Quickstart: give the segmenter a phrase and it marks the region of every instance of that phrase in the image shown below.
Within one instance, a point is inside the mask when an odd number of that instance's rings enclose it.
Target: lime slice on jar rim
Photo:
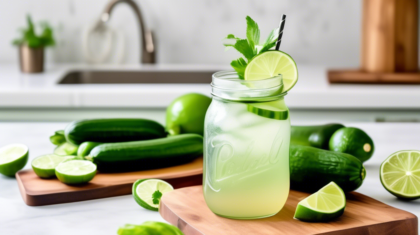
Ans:
[[[381,164],[380,169],[380,178],[381,182],[385,189],[395,196],[401,199],[410,200],[416,199],[420,198],[420,151],[414,150],[402,150],[392,154]]]
[[[297,82],[298,78],[298,72],[296,63],[291,56],[284,52],[275,50],[271,50],[258,55],[251,60],[246,67],[244,75],[244,80],[261,80],[273,77],[281,74],[283,81],[283,86],[282,93],[286,92],[293,88]]]
[[[162,180],[158,179],[141,179],[136,181],[133,185],[132,192],[134,198],[137,203],[142,207],[149,210],[158,211],[161,197],[166,193],[174,190],[174,188],[168,183]]]
[[[55,173],[55,168],[62,162],[70,159],[74,159],[74,156],[60,156],[53,154],[45,154],[47,155],[42,155],[34,159],[31,164],[34,171],[40,178],[53,178],[56,176]]]
[[[25,166],[28,160],[29,150],[27,146],[22,144],[10,144],[0,148],[0,173],[6,176],[12,177],[16,176],[14,175]]]
[[[62,182],[66,184],[82,184],[87,183],[93,179],[96,173],[97,168],[95,164],[90,161],[84,160],[74,160],[70,161],[65,161],[59,164],[55,169],[55,173],[58,179]]]
[[[344,192],[336,183],[332,182],[325,186],[315,193],[309,196],[298,203],[295,213],[294,218],[304,221],[311,222],[325,222],[330,221],[337,218],[343,214],[346,204],[346,198]]]

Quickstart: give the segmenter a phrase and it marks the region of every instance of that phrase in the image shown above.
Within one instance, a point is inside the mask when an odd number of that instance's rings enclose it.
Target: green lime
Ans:
[[[22,144],[11,144],[0,148],[0,173],[6,176],[12,177],[16,176],[14,175],[25,166],[28,160],[29,150],[27,146]]]
[[[64,143],[56,147],[54,151],[54,154],[63,156],[72,155],[76,155],[78,150],[78,146],[72,144],[67,142]]]
[[[46,154],[48,155],[43,155],[35,158],[32,162],[31,164],[34,171],[40,178],[51,178],[55,177],[55,170],[56,166],[62,162],[69,159],[73,159],[75,157],[73,156],[60,156],[53,154]]]
[[[133,185],[132,192],[134,198],[137,203],[144,208],[149,210],[158,211],[160,200],[163,194],[174,190],[172,186],[168,183],[162,180],[156,179],[141,179],[136,181]]]
[[[185,133],[194,133],[198,134],[203,135],[204,131],[204,121],[206,112],[211,102],[210,98],[202,94],[190,93],[191,94],[186,94],[175,99],[168,107],[166,111],[166,126],[167,132],[171,135],[175,135]]]
[[[147,221],[140,225],[127,224],[122,227],[120,227],[118,231],[118,235],[171,235],[183,235],[183,234],[180,229],[172,225],[165,223],[159,222]]]
[[[343,127],[335,132],[331,137],[329,144],[330,151],[333,151],[347,153],[356,157],[363,162],[367,161],[373,155],[374,149],[374,144],[372,139],[362,130],[357,128],[351,127]]]
[[[81,157],[85,157],[85,156],[89,155],[90,151],[95,147],[103,143],[98,142],[95,142],[87,141],[79,145],[79,147],[77,151],[77,156]]]
[[[346,200],[345,195],[342,189],[334,182],[331,182],[325,186],[315,193],[304,199],[298,203],[295,213],[294,218],[304,221],[311,222],[326,222],[337,218],[343,214],[346,204]]]
[[[416,199],[420,198],[420,151],[412,150],[403,150],[392,154],[381,164],[380,169],[380,179],[382,184],[387,191],[399,198],[409,200]]]
[[[272,119],[279,120],[285,120],[287,119],[289,115],[289,111],[283,100],[278,100],[276,101],[267,102],[255,103],[250,103],[249,102],[247,110],[251,112],[260,116]]]
[[[245,73],[245,80],[260,80],[270,78],[281,74],[283,79],[283,88],[282,92],[286,92],[290,90],[296,83],[298,79],[298,73],[297,66],[295,62],[291,56],[281,51],[274,50],[268,51],[258,55],[250,61],[246,68]]]
[[[55,169],[55,173],[58,179],[62,182],[66,184],[81,184],[86,183],[92,180],[96,173],[97,168],[95,164],[90,161],[84,160],[74,160],[70,161],[66,161],[59,164]]]

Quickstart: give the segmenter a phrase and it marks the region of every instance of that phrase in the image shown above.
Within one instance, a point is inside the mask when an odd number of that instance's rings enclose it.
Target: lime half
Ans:
[[[0,173],[7,176],[12,177],[14,177],[17,171],[21,170],[26,164],[28,160],[29,151],[28,147],[22,144],[11,144],[0,148]]]
[[[346,200],[345,195],[342,189],[341,189],[336,183],[332,182],[322,188],[317,192],[313,194],[299,202],[294,215],[295,218],[303,221],[314,222],[324,222],[332,220],[337,218],[343,214],[346,204]]]
[[[275,101],[268,102],[254,103],[249,103],[247,109],[251,112],[260,116],[272,119],[279,120],[286,120],[289,116],[289,111],[287,107],[282,100],[279,100]]]
[[[397,151],[399,152],[394,153],[390,156],[381,164],[380,171],[380,176],[381,182],[385,189],[395,196],[399,198],[408,200],[420,198],[420,151],[410,150]]]
[[[281,51],[274,50],[268,51],[261,54],[252,59],[247,66],[245,72],[245,80],[260,80],[270,78],[281,74],[283,79],[283,88],[282,92],[286,92],[290,90],[296,83],[298,79],[298,73],[297,66],[295,62],[291,56]]]
[[[34,171],[40,178],[51,178],[55,177],[55,168],[62,162],[69,159],[73,159],[75,157],[73,156],[60,156],[53,154],[46,154],[48,155],[43,155],[38,157],[33,160],[31,164]]]
[[[86,183],[92,180],[96,173],[97,168],[95,164],[90,161],[84,160],[75,160],[71,161],[66,161],[59,164],[55,169],[55,173],[58,179],[62,182],[66,184],[81,184]]]
[[[162,180],[156,179],[141,179],[136,181],[133,185],[132,192],[134,198],[137,203],[144,208],[149,210],[158,211],[160,200],[163,194],[174,190],[172,186],[168,183]]]

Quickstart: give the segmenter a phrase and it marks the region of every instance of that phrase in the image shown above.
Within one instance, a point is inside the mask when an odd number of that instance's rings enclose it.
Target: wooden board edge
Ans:
[[[132,193],[132,187],[133,183],[129,183],[117,185],[113,185],[99,188],[95,188],[87,190],[79,191],[63,192],[46,194],[42,195],[32,195],[27,192],[19,178],[18,182],[21,194],[24,201],[28,206],[40,206],[56,204],[76,202],[90,200],[112,197],[117,196],[128,195]],[[202,183],[202,174],[178,178],[168,179],[164,179],[169,183],[175,188],[181,188],[190,186],[201,185]]]
[[[348,70],[342,69],[344,70],[328,70],[327,73],[328,81],[331,83],[350,83],[373,84],[420,84],[420,72],[400,73],[370,73],[364,72],[360,70],[352,70],[346,69]]]
[[[21,195],[23,200],[27,205],[32,206],[31,204],[32,204],[30,200],[28,200],[28,195],[22,181],[20,177],[20,171],[18,171],[15,175],[15,177],[17,181],[19,189]]]
[[[161,202],[159,206],[159,212],[163,219],[164,219],[171,224],[177,227],[186,235],[204,235],[198,230],[189,224],[188,224],[175,213],[171,210],[169,208],[164,202],[164,197],[166,196],[163,196]]]

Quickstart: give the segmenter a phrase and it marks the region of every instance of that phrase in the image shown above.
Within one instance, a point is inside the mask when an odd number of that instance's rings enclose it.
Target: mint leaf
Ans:
[[[158,190],[156,191],[152,194],[153,201],[153,204],[158,205],[163,194]]]
[[[247,40],[245,39],[240,39],[236,41],[236,42],[233,46],[237,51],[244,55],[246,59],[251,60],[254,56],[254,49],[250,47]]]
[[[251,17],[247,16],[246,18],[247,24],[247,31],[246,33],[249,46],[255,51],[254,55],[255,53],[256,55],[255,45],[259,45],[260,35],[260,31],[258,25]]]
[[[240,79],[244,79],[244,75],[247,64],[247,63],[242,57],[236,60],[233,60],[231,63],[231,65],[235,70],[237,72]]]
[[[238,40],[241,38],[236,37],[232,34],[228,34],[226,38],[227,39],[233,39]]]
[[[263,46],[259,49],[258,54],[262,53],[269,50],[270,49],[276,45],[277,40],[279,32],[279,28],[275,28],[277,29],[272,30],[267,38],[264,43]]]

